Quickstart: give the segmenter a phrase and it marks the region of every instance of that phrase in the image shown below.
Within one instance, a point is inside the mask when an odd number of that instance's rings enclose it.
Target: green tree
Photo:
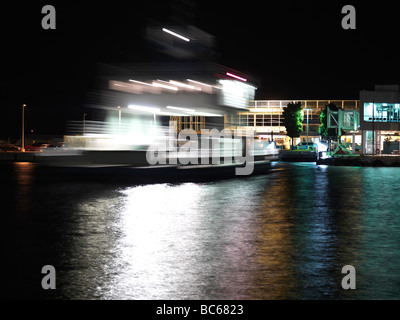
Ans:
[[[332,139],[336,139],[337,133],[335,128],[327,128],[327,113],[328,108],[332,111],[337,111],[339,108],[333,103],[329,103],[331,104],[326,105],[323,111],[321,112],[320,119],[321,124],[319,128],[319,134],[324,137],[324,138],[329,140]]]
[[[302,123],[303,119],[301,103],[289,103],[285,109],[283,113],[283,119],[284,117],[283,124],[286,129],[287,135],[292,138],[292,150],[293,148],[293,139],[296,137],[300,137],[301,132],[303,131],[302,128]]]

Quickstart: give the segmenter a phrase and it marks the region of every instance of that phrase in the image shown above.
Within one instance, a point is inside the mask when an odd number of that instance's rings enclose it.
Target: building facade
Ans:
[[[366,91],[364,90],[360,92],[360,129],[362,133],[362,152],[365,154],[398,154],[400,149],[400,85],[375,85],[375,91]]]
[[[286,134],[286,129],[283,124],[283,112],[289,103],[296,102],[301,103],[303,109],[309,109],[308,112],[304,111],[303,120],[303,131],[300,137],[294,139],[294,144],[307,140],[307,117],[308,119],[308,140],[314,142],[320,142],[319,128],[321,124],[320,119],[321,112],[325,109],[326,105],[333,103],[344,110],[359,110],[359,100],[254,100],[249,102],[248,110],[244,111],[239,111],[235,119],[227,119],[233,126],[235,122],[238,127],[252,128],[257,136],[274,141],[279,145],[283,145],[288,149],[290,148],[291,140]],[[354,132],[349,135],[343,137],[343,142],[350,144],[355,140],[355,144],[361,144],[361,133]]]

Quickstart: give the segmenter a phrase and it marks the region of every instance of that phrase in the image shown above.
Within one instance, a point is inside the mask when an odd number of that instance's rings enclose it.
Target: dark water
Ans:
[[[190,183],[137,185],[126,183],[68,179],[61,180],[52,175],[38,174],[34,163],[17,163],[1,167],[1,235],[3,247],[2,254],[2,297],[50,299],[400,299],[400,168],[323,167],[308,163],[275,163],[272,170],[266,175],[203,183]],[[52,264],[56,270],[56,290],[43,290],[41,286],[41,267]],[[341,286],[343,265],[353,265],[356,270],[356,290],[344,290]]]

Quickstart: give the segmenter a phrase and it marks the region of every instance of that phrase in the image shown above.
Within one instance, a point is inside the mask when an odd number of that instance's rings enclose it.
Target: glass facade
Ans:
[[[383,122],[400,122],[400,103],[377,103],[369,102],[364,104],[364,121],[370,122],[374,121]]]
[[[365,140],[364,138],[365,146],[365,153],[368,154],[372,154],[373,152],[376,153],[377,145],[378,145],[377,140],[377,136],[376,132],[371,131],[367,131],[363,134],[365,134]]]
[[[273,131],[285,131],[285,128],[283,126],[283,118],[281,117],[281,113],[273,112],[275,113],[240,113],[238,116],[239,126],[248,127],[276,127]]]

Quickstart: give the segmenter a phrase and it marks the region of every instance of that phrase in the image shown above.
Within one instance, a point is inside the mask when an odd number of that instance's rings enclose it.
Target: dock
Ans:
[[[318,157],[318,153],[316,151],[296,150],[280,150],[279,153],[279,159],[280,161],[293,162],[316,162]]]
[[[17,152],[0,152],[0,162],[35,162],[37,161],[36,156],[39,152],[30,152],[32,151],[24,152],[19,152],[15,151]]]
[[[400,155],[360,155],[358,156],[337,156],[325,158],[320,158],[315,162],[319,165],[344,166],[358,166],[387,167],[400,167]]]

